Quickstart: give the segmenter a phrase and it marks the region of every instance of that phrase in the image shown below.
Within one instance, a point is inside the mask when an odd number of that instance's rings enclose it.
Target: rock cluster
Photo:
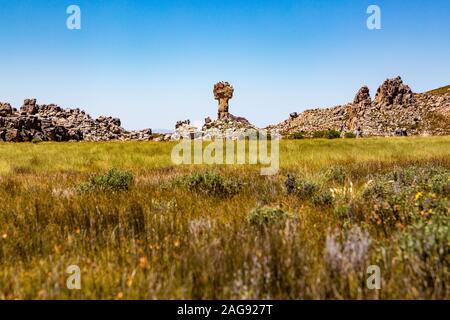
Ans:
[[[253,125],[245,118],[233,116],[232,114],[228,114],[228,116],[222,119],[212,120],[208,117],[201,128],[196,127],[191,125],[189,120],[183,121],[178,121],[174,132],[170,134],[166,134],[156,140],[175,141],[182,139],[191,139],[195,140],[199,139],[204,140],[210,140],[214,138],[219,138],[231,140],[236,140],[245,136],[248,132],[248,130],[257,130],[258,128]]]
[[[208,117],[204,120],[204,125],[200,128],[191,125],[190,120],[178,121],[175,126],[175,132],[159,137],[157,140],[171,141],[183,139],[195,139],[210,140],[214,138],[219,138],[233,140],[241,139],[242,138],[249,133],[249,130],[256,130],[258,129],[245,118],[232,115],[229,111],[229,100],[233,97],[234,89],[228,82],[222,82],[215,83],[213,90],[214,98],[219,101],[218,112],[218,120],[213,120]]]
[[[365,86],[358,91],[352,103],[337,106],[330,108],[314,109],[305,111],[289,118],[280,124],[267,127],[271,129],[278,129],[283,135],[290,135],[297,132],[301,132],[306,136],[312,136],[316,131],[329,130],[339,130],[343,135],[347,132],[351,132],[359,136],[390,136],[421,135],[450,135],[450,93],[445,93],[441,95],[421,94],[414,94],[409,87],[405,85],[400,77],[387,79],[378,89],[373,101],[370,96],[369,89]]]
[[[0,140],[11,142],[36,141],[79,141],[83,140],[90,141],[129,140],[148,140],[152,139],[152,133],[150,129],[138,131],[128,132],[122,128],[120,119],[116,118],[100,116],[99,118],[95,119],[85,112],[79,109],[63,109],[55,104],[45,105],[38,105],[35,99],[26,99],[22,107],[18,110],[12,108],[10,104],[4,103],[0,103]]]

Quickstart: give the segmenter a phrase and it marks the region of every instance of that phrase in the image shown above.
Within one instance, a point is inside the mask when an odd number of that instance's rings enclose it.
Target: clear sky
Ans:
[[[212,94],[213,83],[223,79],[234,85],[235,95],[230,104],[232,114],[244,116],[261,127],[287,118],[290,112],[345,103],[351,100],[361,85],[368,84],[372,94],[385,78],[399,75],[417,92],[450,84],[450,0],[444,0],[359,0],[221,0],[158,0],[96,0],[0,0],[0,100],[20,107],[24,98],[36,97],[39,103],[55,103],[64,107],[80,107],[95,116],[102,114],[120,117],[125,128],[172,128],[177,120],[188,119],[199,121],[208,115],[216,116],[217,106]],[[82,13],[80,30],[67,30],[66,25],[66,8],[72,4],[79,5]],[[376,3],[381,9],[382,30],[370,30],[366,27],[367,7]]]

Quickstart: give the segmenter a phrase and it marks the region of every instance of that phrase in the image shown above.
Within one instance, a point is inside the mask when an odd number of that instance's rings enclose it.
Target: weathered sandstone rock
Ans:
[[[223,119],[229,116],[229,100],[233,97],[234,89],[228,82],[224,82],[222,81],[215,84],[214,87],[213,91],[215,99],[218,100],[219,105],[218,112],[218,119]]]

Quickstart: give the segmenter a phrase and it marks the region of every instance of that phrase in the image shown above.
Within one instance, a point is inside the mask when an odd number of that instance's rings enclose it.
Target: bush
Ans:
[[[347,176],[347,170],[342,166],[338,165],[332,167],[327,170],[326,169],[325,175],[328,181],[342,184],[344,183]]]
[[[277,208],[264,207],[260,207],[255,209],[250,212],[247,218],[248,222],[253,225],[262,226],[272,224],[277,224],[279,225],[284,223],[290,215],[282,210]]]
[[[352,132],[346,132],[344,135],[345,138],[356,138],[356,135]]]
[[[83,183],[79,186],[79,192],[100,191],[124,191],[129,189],[133,181],[133,175],[131,172],[123,171],[114,168],[109,170],[102,174],[97,175],[90,177],[87,182]]]
[[[431,180],[431,191],[437,194],[440,194],[444,196],[450,196],[450,173],[444,174],[446,173],[441,173],[443,174],[438,174],[434,176]]]
[[[317,131],[313,133],[313,138],[318,138],[333,139],[340,138],[341,134],[339,131],[335,130],[324,130],[320,131]]]
[[[33,137],[31,141],[31,143],[36,144],[41,143],[43,140],[39,137]]]
[[[173,181],[174,185],[182,187],[194,192],[209,195],[222,197],[226,197],[231,196],[238,193],[243,186],[239,183],[230,179],[226,179],[219,174],[214,172],[196,172],[189,175],[184,176]]]
[[[298,180],[296,186],[296,192],[298,196],[302,199],[309,199],[317,192],[319,188],[318,185],[313,182],[308,181],[304,180]]]
[[[313,132],[313,136],[311,137],[316,138],[325,138],[326,134],[326,131],[322,130],[324,131],[317,131]]]
[[[326,138],[331,139],[336,139],[341,137],[341,133],[339,131],[333,130],[328,130],[326,134]]]
[[[296,132],[292,134],[292,138],[295,139],[303,139],[305,138],[303,133],[299,132]]]
[[[429,219],[419,219],[411,225],[406,228],[399,238],[399,243],[401,250],[401,256],[411,274],[421,279],[420,283],[424,290],[445,291],[445,283],[448,278],[448,268],[450,261],[449,257],[450,247],[450,227],[448,223],[448,213],[446,214],[435,214]]]
[[[370,184],[366,186],[363,195],[366,198],[372,197],[385,198],[390,195],[407,194],[413,195],[418,191],[430,191],[437,194],[448,195],[450,192],[450,171],[447,169],[439,167],[421,167],[412,166],[404,168],[398,168],[393,171],[386,174],[378,175],[373,178]]]
[[[301,198],[302,199],[311,199],[311,197],[319,190],[319,186],[316,183],[301,179],[297,179],[296,177],[289,175],[285,181],[285,189],[288,195],[289,194],[294,194]]]
[[[448,203],[437,196],[448,194],[447,187],[449,173],[447,169],[432,166],[426,167],[409,166],[404,168],[398,168],[388,173],[375,176],[365,187],[362,195],[367,213],[365,219],[380,226],[386,232],[391,228],[398,227],[402,228],[407,225],[411,224],[415,216],[428,217],[434,214],[448,214]]]
[[[323,191],[323,192],[313,195],[312,199],[312,203],[316,206],[329,206],[333,205],[334,199],[332,193],[329,191]]]
[[[284,184],[285,186],[286,193],[289,195],[296,193],[296,178],[293,176],[289,174],[288,175],[286,179]]]

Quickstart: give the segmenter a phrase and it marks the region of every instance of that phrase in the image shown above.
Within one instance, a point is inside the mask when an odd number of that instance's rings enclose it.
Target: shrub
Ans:
[[[114,168],[109,170],[102,174],[91,176],[87,182],[83,183],[79,186],[79,192],[100,191],[124,191],[129,189],[133,181],[133,175],[131,172],[123,171]]]
[[[331,139],[336,139],[341,137],[341,133],[339,131],[333,130],[328,130],[326,134],[326,138]]]
[[[430,219],[436,217],[440,217],[447,216],[450,212],[450,204],[448,200],[444,198],[437,198],[435,194],[422,194],[422,192],[418,192],[415,197],[416,201],[415,206],[415,212],[423,219]]]
[[[313,138],[318,138],[333,139],[340,138],[341,134],[340,132],[336,130],[330,129],[331,130],[327,130],[317,131],[313,133]]]
[[[286,192],[289,195],[294,194],[296,191],[296,181],[295,177],[289,174],[288,174],[287,178],[284,183]]]
[[[411,224],[415,216],[429,217],[433,213],[447,213],[448,209],[448,203],[436,196],[447,193],[448,170],[438,167],[421,167],[411,166],[404,168],[398,168],[391,172],[375,176],[366,186],[363,192],[362,196],[365,202],[367,220],[380,226],[386,233],[390,228],[397,227],[403,227]]]
[[[333,204],[334,200],[332,193],[329,191],[323,191],[323,192],[313,195],[312,199],[312,203],[316,206],[330,206]]]
[[[313,132],[313,136],[311,137],[316,138],[325,138],[326,134],[326,131],[324,130],[320,131],[317,131]]]
[[[391,182],[387,181],[384,179],[376,179],[371,181],[371,183],[367,184],[364,189],[362,195],[363,199],[374,199],[378,198],[382,199],[387,197],[388,195],[393,194],[393,185]]]
[[[326,171],[325,174],[326,177],[328,181],[336,182],[342,184],[344,183],[347,176],[347,171],[343,166],[337,165],[339,166],[333,166]]]
[[[305,138],[303,133],[299,132],[296,132],[292,134],[292,138],[295,139],[303,139]]]
[[[442,194],[444,196],[450,196],[450,173],[441,173],[443,174],[438,174],[434,176],[431,180],[431,191],[438,194]]]
[[[33,137],[31,141],[31,143],[36,144],[41,143],[43,140],[39,137]]]
[[[348,138],[353,139],[351,138],[356,138],[356,135],[352,132],[346,132],[344,135],[345,138]]]
[[[318,185],[313,182],[308,181],[304,180],[298,180],[296,186],[296,192],[298,196],[302,199],[309,199],[317,192],[319,188]]]
[[[366,198],[372,197],[385,198],[391,195],[408,194],[413,195],[418,191],[430,191],[437,194],[448,195],[450,191],[450,172],[446,169],[438,167],[428,167],[422,168],[414,166],[396,169],[392,172],[382,175],[375,176],[365,189],[363,195]]]
[[[287,218],[289,218],[289,214],[282,210],[278,208],[262,207],[258,207],[250,212],[247,218],[248,222],[253,225],[262,226],[272,224],[284,224]]]
[[[301,179],[297,179],[296,177],[289,175],[285,181],[285,189],[288,195],[289,194],[294,194],[298,196],[302,199],[310,199],[319,189],[318,185],[316,183]]]
[[[238,193],[243,186],[239,182],[228,179],[226,179],[218,173],[212,172],[206,171],[208,172],[196,172],[189,175],[184,176],[173,181],[174,185],[182,187],[194,192],[209,195],[222,197],[226,197],[234,195]]]
[[[411,225],[406,228],[399,238],[399,245],[402,259],[405,263],[407,268],[413,276],[421,280],[417,282],[422,286],[422,290],[434,292],[445,291],[445,283],[448,278],[448,269],[450,262],[449,256],[450,248],[450,228],[448,222],[448,213],[443,215],[437,214],[433,216],[427,221],[423,219],[419,219]]]

